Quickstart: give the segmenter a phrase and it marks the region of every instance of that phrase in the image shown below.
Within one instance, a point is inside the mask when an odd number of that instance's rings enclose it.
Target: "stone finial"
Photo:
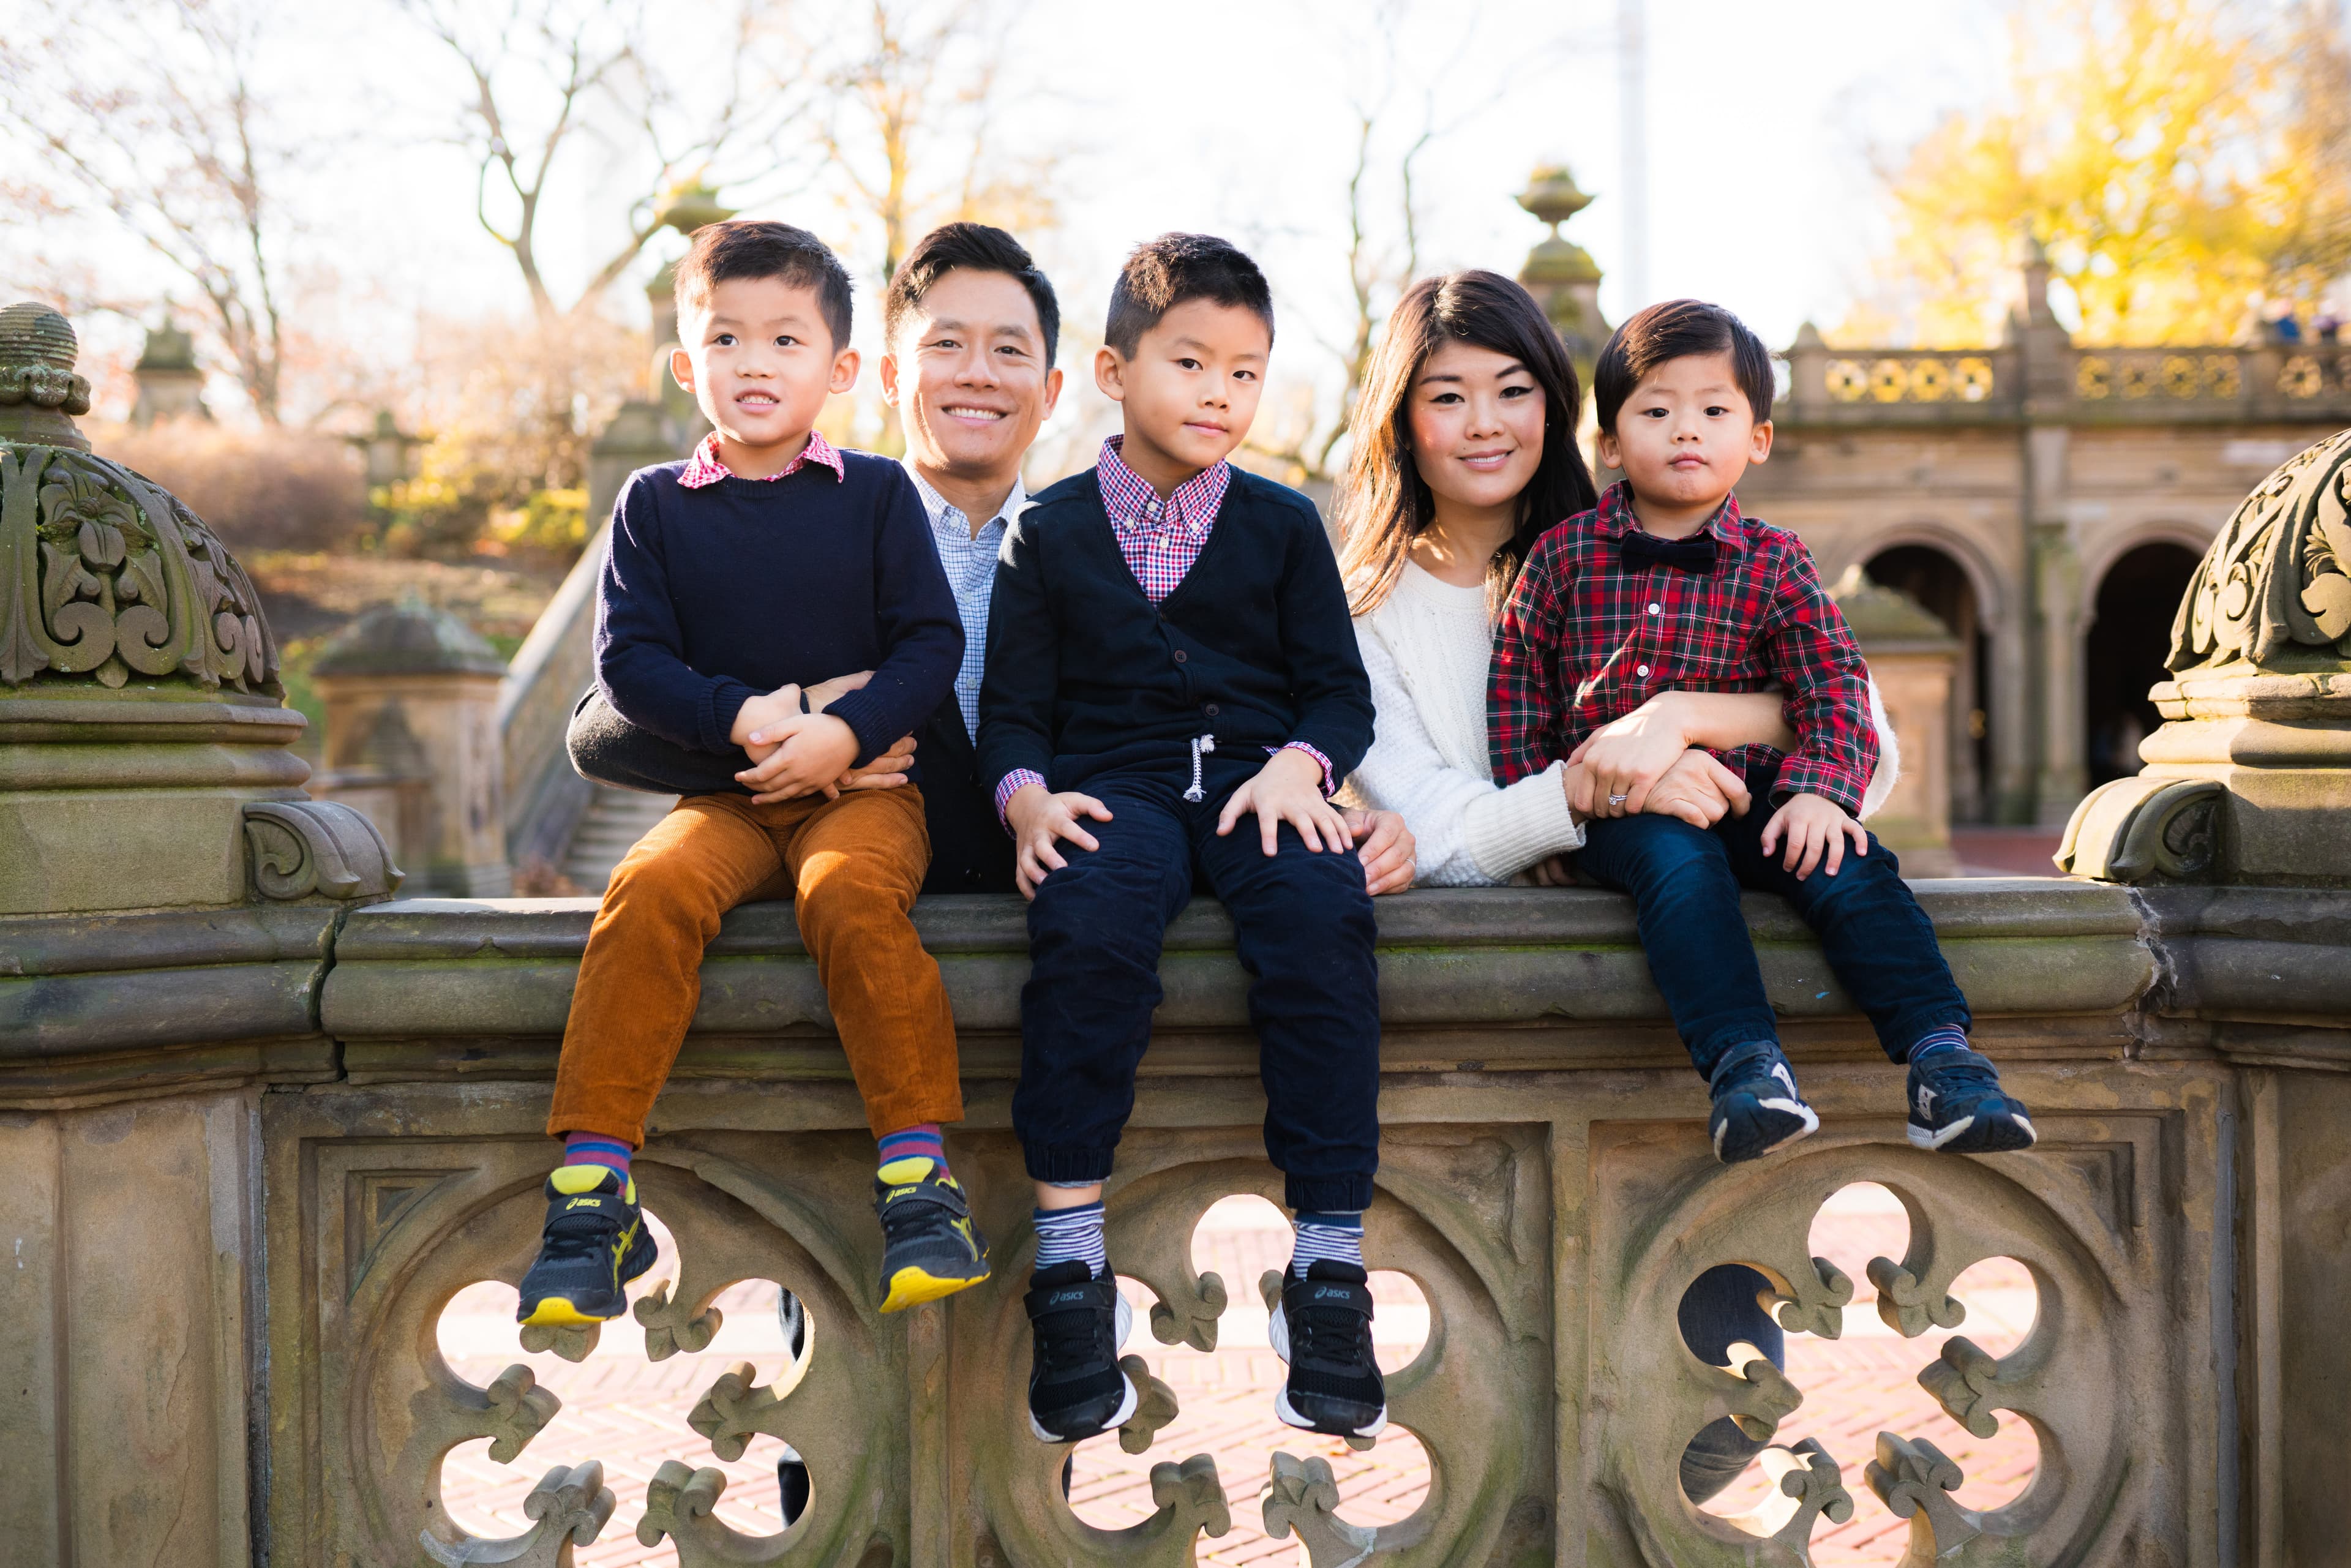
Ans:
[[[89,444],[74,426],[70,416],[89,413],[91,389],[87,379],[75,372],[78,340],[67,318],[45,304],[26,300],[0,309],[0,441],[37,443],[88,451]]]
[[[1312,1456],[1302,1461],[1283,1451],[1272,1457],[1268,1485],[1261,1496],[1261,1510],[1266,1534],[1278,1541],[1297,1535],[1313,1568],[1343,1568],[1369,1562],[1376,1549],[1378,1530],[1349,1522],[1337,1515],[1340,1498],[1333,1472],[1326,1459]]]
[[[454,1542],[444,1542],[427,1530],[419,1540],[425,1555],[444,1568],[562,1568],[573,1561],[572,1548],[594,1542],[617,1506],[616,1495],[604,1484],[601,1462],[590,1461],[578,1467],[550,1469],[524,1500],[524,1513],[535,1523],[524,1533],[509,1538],[486,1539],[466,1535]]]
[[[2167,667],[2177,674],[2234,663],[2301,674],[2314,657],[2323,662],[2351,659],[2351,429],[2306,448],[2274,471],[2240,504],[2200,562],[2176,617]]]
[[[1539,166],[1531,174],[1528,188],[1514,198],[1523,209],[1552,226],[1555,234],[1558,225],[1587,206],[1594,198],[1578,188],[1570,170],[1563,165]]]
[[[412,591],[396,602],[373,606],[329,641],[313,665],[313,676],[464,674],[503,675],[507,664],[486,640],[455,616],[429,605]]]

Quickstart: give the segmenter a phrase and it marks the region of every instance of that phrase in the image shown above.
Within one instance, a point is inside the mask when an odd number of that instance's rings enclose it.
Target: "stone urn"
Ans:
[[[64,317],[38,303],[0,308],[0,916],[225,905],[253,898],[363,897],[388,894],[400,877],[371,826],[350,809],[304,799],[308,766],[289,749],[306,721],[286,705],[277,651],[251,579],[202,520],[172,495],[131,469],[94,455],[71,417],[89,410],[89,383],[74,371],[78,340]]]
[[[2073,873],[2117,882],[2200,882],[2321,887],[2351,885],[2351,429],[2315,444],[2273,471],[2237,508],[2201,561],[2176,617],[2167,666],[2172,676],[2149,693],[2166,722],[2141,743],[2142,772],[2104,786],[2084,800],[2071,821],[2056,862]]]

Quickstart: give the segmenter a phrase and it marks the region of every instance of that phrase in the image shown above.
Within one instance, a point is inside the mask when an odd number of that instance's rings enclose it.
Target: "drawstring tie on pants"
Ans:
[[[1192,775],[1191,783],[1183,797],[1187,802],[1197,803],[1205,800],[1201,758],[1204,753],[1214,753],[1216,744],[1214,735],[1205,735],[1190,741]]]

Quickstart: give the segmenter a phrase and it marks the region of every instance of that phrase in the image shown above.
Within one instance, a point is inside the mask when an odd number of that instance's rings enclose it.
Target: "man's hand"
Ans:
[[[1570,803],[1579,816],[1606,819],[1636,814],[1646,810],[1649,792],[1688,747],[1687,736],[1666,694],[1588,736],[1567,758],[1582,768],[1581,798],[1572,792]]]
[[[1710,827],[1727,814],[1743,817],[1751,806],[1751,796],[1742,778],[1706,751],[1693,749],[1685,751],[1649,791],[1645,807],[1646,812],[1672,816],[1701,829]]]
[[[735,775],[737,780],[754,789],[753,803],[769,803],[820,790],[831,799],[839,794],[837,781],[853,761],[859,748],[858,737],[846,722],[826,715],[803,716],[800,722],[767,758]]]
[[[1799,791],[1792,795],[1766,824],[1761,838],[1761,849],[1767,857],[1776,852],[1775,846],[1785,837],[1784,866],[1802,881],[1825,858],[1824,871],[1833,877],[1841,867],[1845,837],[1850,834],[1856,857],[1866,853],[1867,831],[1835,803],[1818,794]]]
[[[1276,853],[1279,826],[1290,822],[1310,850],[1319,853],[1327,846],[1335,852],[1352,846],[1345,820],[1321,792],[1322,768],[1315,759],[1298,748],[1286,747],[1275,753],[1259,771],[1232,793],[1221,813],[1217,831],[1219,836],[1228,835],[1241,816],[1253,810],[1259,818],[1263,852],[1270,857]]]
[[[1067,861],[1054,847],[1055,840],[1065,840],[1090,852],[1100,849],[1099,841],[1079,823],[1081,817],[1102,821],[1113,821],[1113,814],[1102,801],[1078,791],[1050,792],[1040,784],[1029,783],[1018,789],[1007,803],[1005,816],[1016,840],[1016,883],[1024,899],[1034,899],[1036,889],[1050,871],[1063,868]]]
[[[1368,811],[1350,809],[1343,813],[1343,820],[1363,862],[1368,892],[1374,896],[1409,889],[1416,874],[1416,841],[1400,815],[1391,811]]]
[[[834,782],[840,790],[900,788],[907,782],[916,746],[914,738],[907,736],[893,743],[887,752],[875,758],[862,768],[852,768]]]

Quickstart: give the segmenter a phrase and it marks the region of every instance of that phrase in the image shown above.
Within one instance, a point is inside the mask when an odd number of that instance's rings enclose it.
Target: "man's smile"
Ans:
[[[1008,411],[965,404],[946,404],[941,406],[940,413],[948,417],[971,423],[992,423],[1008,417]]]

